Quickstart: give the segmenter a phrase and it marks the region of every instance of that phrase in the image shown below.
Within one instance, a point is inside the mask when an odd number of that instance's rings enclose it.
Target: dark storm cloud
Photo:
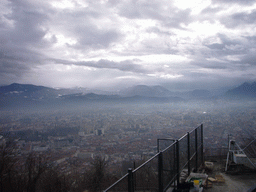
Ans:
[[[231,15],[222,19],[221,22],[223,24],[227,27],[229,28],[233,28],[239,26],[254,24],[255,24],[256,16],[256,10],[255,10],[250,13],[245,12],[237,13]]]
[[[20,49],[19,47],[17,48],[12,47],[11,49],[5,47],[1,49],[0,54],[0,60],[4,62],[13,63],[23,64],[27,66],[33,65],[33,63],[37,63],[40,64],[43,60],[44,58],[45,57],[40,54],[36,52],[31,51],[27,49]],[[0,47],[2,47],[1,45]]]
[[[209,15],[215,14],[224,9],[220,7],[208,7],[204,9],[201,11],[201,14],[211,14]],[[213,17],[212,19],[214,19]]]
[[[13,73],[18,75],[18,76],[22,74],[25,71],[23,70],[27,70],[30,68],[22,61],[19,60],[21,59],[11,55],[9,56],[4,54],[6,53],[0,53],[0,66],[1,70],[0,73],[2,74],[9,73]]]
[[[256,66],[256,51],[254,50],[249,53],[241,57],[241,61],[240,62],[246,65],[247,65],[247,64]]]
[[[44,41],[43,38],[46,32],[45,30],[40,27],[43,22],[47,21],[47,16],[44,15],[41,10],[43,8],[37,8],[37,6],[31,4],[26,1],[9,1],[8,8],[12,11],[9,13],[4,15],[4,18],[12,24],[5,23],[4,27],[0,27],[0,62],[1,74],[13,78],[21,76],[25,72],[29,71],[30,67],[40,64],[42,58],[43,58],[42,54],[37,53],[33,48],[40,48],[48,46],[48,42]]]
[[[181,28],[186,29],[181,26],[181,24],[183,24],[187,25],[193,21],[193,19],[191,15],[191,10],[189,9],[185,9],[187,10],[175,10],[171,16],[164,19],[164,22],[163,22],[165,26],[173,27],[177,28]]]
[[[168,31],[160,30],[159,28],[155,27],[151,27],[146,30],[148,33],[153,33],[162,35],[167,36],[171,36],[176,34],[173,33]]]
[[[222,50],[226,47],[224,46],[226,45],[218,43],[214,43],[212,44],[206,45],[208,48],[216,50]]]
[[[78,39],[77,43],[74,45],[67,44],[67,46],[81,49],[88,48],[98,49],[107,48],[112,42],[117,40],[121,35],[114,30],[110,29],[100,29],[89,19],[102,17],[104,13],[100,13],[100,10],[96,11],[90,8],[90,7],[85,10],[77,11],[77,12],[66,10],[59,12],[53,8],[49,7],[49,5],[34,1],[25,0],[23,1],[13,1],[9,1],[7,5],[10,10],[9,14],[4,14],[4,18],[10,23],[1,23],[0,30],[0,67],[1,69],[0,74],[10,77],[18,77],[29,72],[31,68],[45,63],[45,58],[47,58],[43,53],[45,49],[49,48],[57,42],[56,36],[54,34],[48,41],[44,38],[50,27],[49,24],[50,21],[59,26],[61,30],[66,31]],[[12,81],[16,81],[16,79],[9,80]],[[58,19],[55,21],[51,19]]]
[[[204,45],[210,49],[210,53],[208,53],[208,55],[214,57],[220,61],[211,61],[205,60],[201,58],[200,62],[200,58],[196,58],[192,63],[192,64],[200,66],[204,68],[221,69],[221,68],[226,69],[230,71],[247,71],[247,69],[249,73],[252,66],[256,66],[256,50],[255,52],[256,44],[256,37],[254,36],[243,36],[239,37],[236,39],[232,39],[227,36],[223,34],[219,34],[218,36],[220,39],[222,43],[217,43]],[[230,56],[235,56],[236,60],[229,60],[227,57]],[[247,76],[250,80],[252,77],[251,73]],[[246,77],[245,73],[244,75],[243,73],[243,78]],[[255,74],[254,77],[255,79]]]
[[[256,36],[242,36],[245,38],[254,45],[256,45]]]
[[[106,14],[104,9],[99,6],[94,2],[90,2],[90,6],[80,9],[76,11],[66,10],[55,13],[54,19],[56,20],[55,24],[57,29],[65,35],[70,36],[77,39],[77,43],[72,45],[68,44],[67,45],[74,48],[79,49],[100,49],[109,48],[110,44],[115,42],[119,40],[122,36],[117,27],[114,28],[109,26],[106,26],[105,22],[101,23],[103,24],[101,27],[100,21],[96,22],[95,20],[102,20],[107,19]]]
[[[211,69],[227,69],[229,67],[229,63],[218,61],[214,60],[212,61],[206,58],[195,57],[190,63],[191,65],[198,66],[202,68]],[[206,73],[205,75],[207,75]]]
[[[24,48],[25,49],[23,49],[19,47],[9,46],[10,47],[0,45],[0,82],[3,84],[9,84],[14,82],[18,82],[22,76],[30,71],[31,67],[32,67],[41,63],[43,58],[42,55]]]
[[[119,11],[119,15],[130,19],[150,18],[153,19],[162,20],[163,18],[162,12],[160,12],[162,9],[161,5],[159,2],[152,0],[154,1],[145,1],[129,0],[131,1],[127,1],[120,6]]]
[[[195,53],[193,57],[191,57],[192,61],[189,64],[200,67],[203,69],[221,70],[226,73],[225,71],[229,71],[231,79],[232,71],[238,73],[245,71],[250,70],[250,65],[253,65],[256,58],[253,50],[254,50],[255,45],[253,42],[254,36],[243,37],[245,36],[229,37],[228,35],[220,33],[213,37],[205,38],[202,44],[206,47],[200,49],[199,53]],[[218,39],[219,42],[211,43],[211,39]],[[212,72],[210,76],[213,76]]]
[[[42,63],[45,57],[33,51],[31,51],[25,48],[24,49],[17,47],[19,48],[9,47],[10,48],[0,46],[0,82],[8,84],[15,82],[18,82],[22,76],[30,71],[31,67],[37,66],[37,65]]]
[[[31,4],[26,1],[11,1],[10,5],[9,6],[11,7],[12,13],[5,16],[8,20],[13,21],[14,25],[14,26],[10,28],[7,32],[5,31],[1,31],[1,35],[3,32],[4,38],[8,39],[8,43],[14,43],[17,45],[25,45],[34,44],[32,45],[38,44],[38,46],[42,46],[46,43],[42,39],[46,33],[46,30],[41,28],[42,24],[47,21],[47,16],[43,13],[42,8],[38,8],[34,5]]]
[[[78,39],[78,43],[77,43],[73,46],[76,48],[82,49],[90,47],[90,48],[94,48],[99,49],[106,48],[112,43],[118,40],[121,36],[119,33],[114,30],[100,30],[98,29],[94,26],[84,26],[82,27],[80,26],[75,29],[76,30],[75,32],[77,35]]]
[[[50,59],[50,61],[52,61],[58,64],[70,65],[74,65],[90,67],[94,68],[105,69],[116,69],[121,71],[139,73],[144,73],[148,71],[146,69],[139,65],[134,63],[134,61],[130,60],[128,60],[120,62],[116,62],[102,59],[98,61],[85,61],[75,62],[66,60],[56,59]]]
[[[246,5],[250,5],[255,3],[255,0],[212,0],[212,4],[213,3],[219,4],[217,3],[226,4],[235,4]]]
[[[173,28],[182,28],[180,24],[188,24],[192,21],[191,10],[189,9],[184,10],[180,10],[173,6],[171,2],[168,2],[168,5],[164,5],[160,3],[158,2],[160,1],[142,1],[130,0],[132,1],[128,1],[121,6],[119,10],[119,15],[125,17],[129,19],[148,19],[157,20],[161,22],[163,26],[167,26]]]
[[[207,52],[207,57],[211,56],[216,57],[221,59],[221,57],[231,55],[241,55],[246,54],[249,50],[248,46],[247,48],[246,40],[242,37],[238,37],[234,39],[229,38],[227,35],[223,34],[220,34],[216,35],[220,40],[222,42],[218,43],[207,43],[208,39],[205,39],[203,43],[203,45],[210,49],[206,50],[202,50],[203,52]]]

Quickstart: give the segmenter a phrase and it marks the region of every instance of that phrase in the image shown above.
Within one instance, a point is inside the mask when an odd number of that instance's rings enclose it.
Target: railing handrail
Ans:
[[[177,141],[181,141],[183,138],[187,137],[188,132],[187,134],[186,132],[186,134],[182,136],[182,137],[177,140]]]
[[[155,158],[159,156],[158,155],[161,153],[159,152],[145,162],[139,166],[135,169],[134,168],[133,173],[137,171],[151,161]]]
[[[177,140],[161,151],[157,153],[152,157],[133,170],[130,169],[130,171],[117,181],[105,190],[104,192],[106,192],[117,185],[120,182],[127,177],[128,178],[133,178],[132,174],[134,174],[149,163],[155,159],[158,158],[158,174],[160,178],[158,178],[158,182],[160,183],[159,188],[160,192],[167,190],[168,186],[169,187],[176,179],[179,186],[178,178],[183,169],[187,166],[190,166],[193,159],[194,158],[196,158],[195,167],[196,170],[198,167],[199,159],[198,155],[201,151],[201,163],[203,163],[203,124],[202,124],[192,130],[192,131],[188,132]],[[162,168],[159,168],[163,160],[162,158],[162,154],[169,151],[166,151],[172,147],[174,147],[173,156],[174,154],[173,158],[174,162],[177,162],[177,168],[174,173],[171,177],[167,185],[163,186],[163,182],[161,178],[162,173],[160,172],[167,171]],[[180,159],[180,155],[179,142],[180,142],[187,138],[186,137],[188,138],[186,142],[187,142],[187,161],[185,162],[183,161],[180,165],[179,161]],[[190,145],[194,145],[195,146],[192,153],[190,153],[191,151]],[[133,185],[133,181],[132,180],[130,184],[128,180],[128,186],[134,186]],[[133,189],[128,189],[128,190],[133,192],[134,191],[133,187],[131,188]],[[192,138],[190,141],[190,137],[194,137],[193,141]],[[199,129],[200,131],[197,130]]]
[[[198,126],[189,132],[190,133],[194,132],[196,129],[200,128],[202,124]]]
[[[128,176],[128,173],[127,173],[123,176],[109,187],[105,190],[103,191],[106,192],[107,191],[116,185],[120,182],[126,177]]]
[[[164,152],[165,152],[174,145],[175,145],[177,141],[174,141],[174,142],[163,150],[161,151]]]

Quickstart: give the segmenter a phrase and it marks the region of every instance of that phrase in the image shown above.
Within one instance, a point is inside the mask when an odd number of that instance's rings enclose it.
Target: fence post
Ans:
[[[159,188],[159,192],[163,192],[163,177],[162,179],[163,173],[163,161],[162,152],[160,152],[158,156],[158,180]]]
[[[177,186],[179,189],[179,177],[180,179],[179,169],[180,165],[179,167],[179,142],[180,141],[176,140],[176,158],[177,162],[176,160],[177,165],[176,163],[177,168],[176,172],[177,170],[177,175],[176,173],[177,177]]]
[[[133,183],[133,177],[132,168],[129,168],[128,171],[128,192],[134,192]]]
[[[173,171],[175,175],[177,169],[176,166],[177,166],[176,155],[177,151],[176,153],[177,150],[176,149],[177,147],[175,142],[174,146],[174,150],[173,161]],[[174,179],[174,187],[176,190],[176,183]]]
[[[133,175],[133,180],[134,188],[132,189],[136,190],[137,185],[136,180],[137,182],[136,177],[136,172],[134,172]],[[133,165],[134,171],[136,168],[136,164],[134,160]]]
[[[195,166],[195,170],[197,173],[198,165],[198,143],[197,139],[198,139],[197,135],[197,131],[198,127],[195,129],[195,145],[196,153]]]
[[[190,135],[188,131],[187,133],[187,153],[188,157],[187,155],[188,167],[188,175],[190,175],[190,157],[191,159],[190,154]]]
[[[157,139],[157,152],[158,154],[160,150],[159,143],[159,139]]]
[[[203,144],[203,124],[201,124],[201,162],[202,160],[201,164],[204,165],[204,152],[203,149],[204,151]]]

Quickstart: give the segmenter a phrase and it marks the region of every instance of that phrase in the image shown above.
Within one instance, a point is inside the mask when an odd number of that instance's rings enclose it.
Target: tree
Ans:
[[[9,144],[5,147],[0,149],[0,191],[3,192],[7,191],[10,192],[20,192],[24,191],[25,188],[24,179],[21,174],[18,170],[17,167],[19,167],[18,164],[19,162],[17,156],[16,158],[15,149],[15,145]]]
[[[25,158],[17,158],[17,155],[15,153],[15,146],[9,146],[6,148],[0,149],[0,192],[34,192],[38,191],[43,192],[66,192],[70,190],[70,182],[64,175],[59,173],[54,167],[50,167],[47,155],[44,155],[35,153],[31,153]]]
[[[40,180],[37,184],[37,189],[41,189],[38,191],[47,192],[66,192],[70,191],[70,184],[67,178],[62,174],[58,172],[59,171],[53,168],[49,168],[41,175]]]
[[[97,156],[93,162],[90,164],[92,164],[92,168],[89,171],[87,175],[86,182],[86,188],[87,188],[92,192],[97,192],[102,190],[103,189],[106,178],[106,171],[107,163],[104,158]]]
[[[36,185],[40,177],[46,170],[48,165],[47,164],[46,160],[42,155],[38,155],[34,153],[30,153],[26,160],[25,169],[26,167],[27,183],[27,192],[35,192],[36,190]]]

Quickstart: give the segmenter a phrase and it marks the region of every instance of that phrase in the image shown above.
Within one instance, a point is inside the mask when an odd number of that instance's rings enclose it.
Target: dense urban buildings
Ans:
[[[63,173],[69,173],[77,169],[82,173],[98,155],[103,158],[108,162],[108,170],[120,176],[128,170],[126,164],[136,161],[146,160],[157,152],[157,139],[162,138],[168,138],[177,139],[200,124],[204,123],[204,137],[205,149],[211,148],[211,153],[215,149],[227,147],[228,134],[241,142],[255,135],[256,115],[255,107],[250,103],[215,103],[201,102],[196,104],[151,104],[129,105],[105,106],[101,108],[96,108],[90,107],[74,111],[58,111],[29,113],[25,114],[19,112],[1,111],[1,145],[8,143],[15,143],[16,147],[16,153],[22,156],[33,152],[41,154],[48,154],[51,162],[61,167]],[[162,147],[167,146],[171,141],[167,143],[162,143]]]

